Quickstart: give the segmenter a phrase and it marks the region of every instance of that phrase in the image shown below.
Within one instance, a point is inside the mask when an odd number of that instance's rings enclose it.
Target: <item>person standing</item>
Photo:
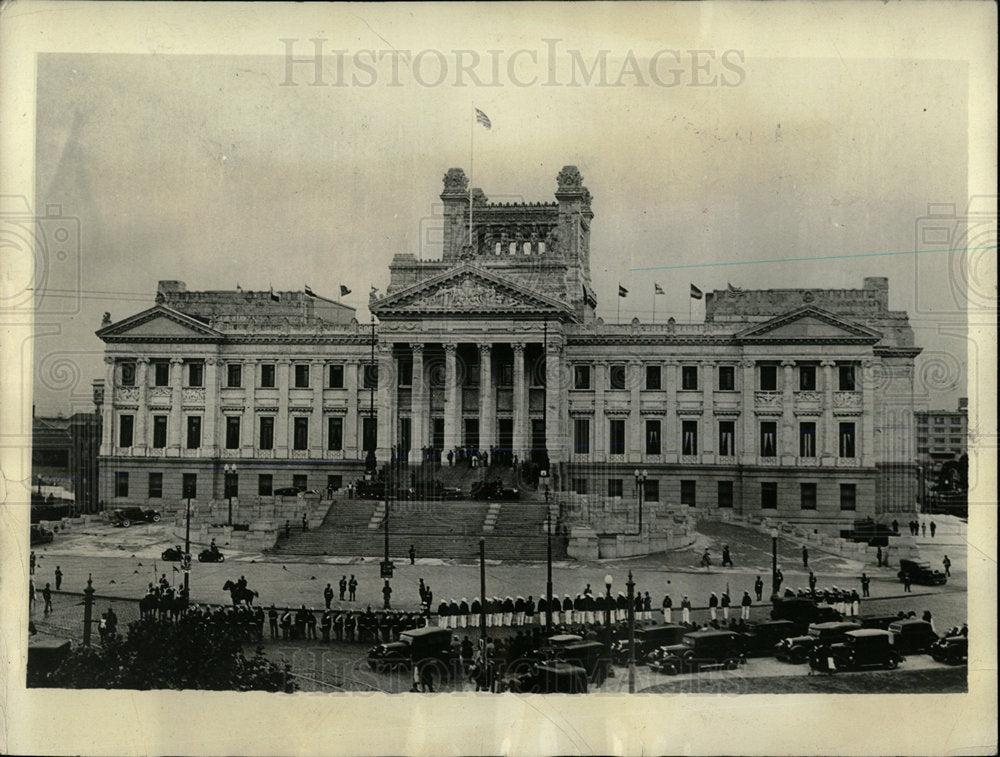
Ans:
[[[662,604],[662,608],[664,623],[668,624],[672,622],[672,600],[669,594],[665,594]]]
[[[43,611],[45,615],[49,614],[52,610],[52,598],[50,584],[46,583],[42,591],[42,595],[44,600],[44,609]]]
[[[415,545],[411,544],[408,553],[411,566],[415,564]]]
[[[752,602],[750,595],[748,591],[745,591],[741,601],[741,619],[745,621],[750,619],[750,609]]]
[[[863,572],[861,576],[862,597],[866,598],[870,597],[870,577],[868,577],[866,573]]]
[[[348,580],[348,585],[349,601],[356,601],[356,593],[358,582],[352,573],[349,582]]]
[[[816,587],[817,583],[817,578],[812,570],[810,570],[808,580],[809,589],[811,594],[815,594]]]
[[[61,585],[63,576],[60,566],[57,565],[54,572],[55,580],[55,588],[57,591],[61,589]]]
[[[305,532],[309,531],[309,525],[307,513],[303,513],[302,520],[302,531]]]
[[[722,594],[720,602],[723,614],[723,620],[729,620],[729,615],[731,603],[731,599],[727,590]]]
[[[274,605],[272,604],[268,611],[270,638],[273,639],[278,639],[278,613]]]
[[[682,622],[685,624],[690,624],[690,619],[691,603],[688,597],[685,595],[682,599],[681,605],[682,615]]]
[[[912,592],[911,583],[911,579],[910,575],[908,571],[904,571],[902,575],[902,579],[904,587],[904,592]]]
[[[783,574],[779,567],[775,573],[775,592],[778,593],[780,592],[781,585],[783,581]]]
[[[764,586],[764,584],[759,574],[756,578],[754,585],[754,589],[757,601],[762,601],[762,597]]]
[[[346,575],[344,575],[340,580],[338,585],[339,591],[339,600],[344,601],[348,586]]]
[[[388,579],[386,579],[382,590],[384,601],[384,610],[391,610],[391,597],[392,589],[389,583]]]
[[[328,611],[330,609],[332,600],[334,596],[334,592],[330,583],[328,583],[325,588],[323,594],[325,603],[325,607]]]
[[[927,531],[927,523],[922,521],[921,525],[922,537],[926,539]]]
[[[330,642],[330,633],[332,626],[332,612],[328,607],[323,613],[320,625],[321,629],[322,638],[324,642]]]
[[[652,620],[652,600],[648,591],[645,591],[643,599],[643,620],[648,622]]]
[[[730,548],[728,544],[725,544],[722,553],[722,567],[726,567],[727,565],[730,567],[735,567],[731,558]]]
[[[317,639],[316,629],[317,621],[313,608],[309,608],[305,615],[306,633],[306,638],[314,640]]]
[[[944,568],[945,576],[950,578],[950,568],[952,564],[947,554],[945,555],[942,561],[942,564]]]
[[[933,521],[930,522],[930,527],[931,535],[932,539],[935,538],[936,530],[937,529],[936,525],[937,524]]]
[[[804,569],[809,569],[809,554],[807,546],[803,544],[802,549],[802,560]]]
[[[30,571],[30,575],[34,575],[35,571],[36,563],[36,555],[34,551],[31,551],[29,559]]]
[[[710,614],[710,618],[713,622],[717,620],[717,611],[719,600],[716,593],[712,592],[708,601],[708,605]]]
[[[876,554],[877,562],[877,566],[880,567],[882,566],[883,558],[882,547],[878,545]]]
[[[286,539],[290,537],[290,533],[291,529],[289,520],[286,520],[285,527],[285,535]]]

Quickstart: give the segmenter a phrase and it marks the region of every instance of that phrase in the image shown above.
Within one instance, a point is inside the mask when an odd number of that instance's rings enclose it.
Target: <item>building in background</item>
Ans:
[[[967,453],[968,417],[968,398],[960,397],[956,410],[922,410],[915,412],[917,462],[923,465],[939,466],[944,461],[956,459]]]
[[[381,467],[392,456],[414,468],[432,451],[486,450],[504,461],[545,472],[557,495],[635,501],[640,485],[648,507],[663,503],[759,515],[831,527],[857,517],[909,511],[914,507],[913,363],[919,353],[905,312],[890,310],[888,280],[867,277],[860,289],[725,290],[705,293],[705,321],[609,324],[594,315],[597,299],[590,280],[591,196],[576,168],[568,165],[558,175],[554,203],[492,203],[456,168],[444,176],[444,242],[441,260],[418,260],[411,253],[394,256],[386,293],[372,292],[370,306],[379,326],[358,323],[351,308],[309,292],[188,292],[182,282],[161,282],[153,308],[102,327],[96,334],[106,343],[107,387],[101,448],[102,498],[109,505],[226,497],[269,497],[281,487],[336,488],[360,477],[371,453]],[[223,485],[225,466],[236,464],[235,484]],[[603,255],[621,261],[623,251],[607,250]]]

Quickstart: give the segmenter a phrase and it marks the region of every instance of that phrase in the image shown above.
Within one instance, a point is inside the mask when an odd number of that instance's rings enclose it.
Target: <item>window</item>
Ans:
[[[407,359],[400,359],[397,364],[397,384],[401,387],[411,387],[413,382],[413,364],[411,360]]]
[[[308,425],[309,419],[306,417],[295,417],[293,420],[293,450],[304,450],[308,449]]]
[[[258,474],[258,496],[272,496],[273,488],[273,478],[272,474]]]
[[[680,484],[681,486],[681,504],[692,507],[696,505],[696,480],[681,480]]]
[[[839,390],[844,391],[854,391],[856,387],[855,376],[855,365],[840,365],[838,368],[838,374],[839,380],[838,382]]]
[[[119,419],[119,447],[131,447],[133,443],[133,437],[134,415],[121,415]]]
[[[238,416],[226,416],[226,441],[225,439],[226,448],[231,450],[240,448],[240,438],[241,418]]]
[[[609,478],[607,481],[607,497],[617,497],[619,498],[623,496],[623,479],[619,478]]]
[[[735,421],[719,421],[719,441],[718,450],[720,456],[733,456],[736,454],[735,449]]]
[[[719,366],[718,371],[718,389],[721,391],[731,391],[735,390],[735,366]]]
[[[229,498],[237,498],[239,495],[239,477],[238,473],[226,473],[224,480],[224,497]]]
[[[658,420],[647,420],[645,426],[646,455],[661,455],[661,422]]]
[[[572,478],[571,483],[572,491],[577,494],[582,494],[584,495],[588,493],[588,480],[585,478]]]
[[[444,449],[444,418],[434,418],[432,421],[432,445],[439,451]]]
[[[917,448],[918,453],[928,453],[930,449],[926,446],[921,446]]]
[[[337,389],[344,388],[344,366],[341,364],[334,364],[329,366],[328,379],[328,388]]]
[[[962,438],[960,437],[950,437],[949,442],[949,443],[954,444],[961,444],[962,442]]]
[[[204,363],[198,362],[188,363],[188,387],[202,387],[204,384]]]
[[[644,482],[643,495],[643,500],[646,502],[659,502],[659,480],[655,479],[648,479]]]
[[[148,475],[148,498],[153,499],[158,499],[163,497],[163,476],[162,472],[150,472]]]
[[[613,419],[609,421],[609,453],[613,455],[623,455],[625,452],[625,421],[621,419]]]
[[[698,455],[698,421],[686,420],[682,422],[682,455]]]
[[[378,364],[368,363],[363,366],[363,389],[378,389]]]
[[[513,384],[513,365],[507,363],[503,363],[498,366],[497,381],[497,386],[502,387],[511,387]]]
[[[170,367],[169,363],[162,361],[153,363],[154,381],[154,385],[157,387],[164,387],[169,385],[169,377]]]
[[[609,386],[611,390],[624,390],[626,387],[626,366],[622,364],[610,365],[609,380]]]
[[[805,391],[813,391],[817,389],[816,378],[816,366],[810,365],[799,366],[799,389]]]
[[[259,449],[264,450],[269,450],[273,449],[274,443],[274,417],[270,416],[264,416],[259,418]]]
[[[474,364],[465,365],[465,369],[462,384],[463,387],[478,387],[480,384],[480,366],[478,362]],[[544,379],[543,381],[541,385],[544,385]]]
[[[159,449],[165,448],[167,440],[167,426],[168,416],[164,415],[153,416],[153,447]]]
[[[777,482],[761,482],[761,509],[777,509]]]
[[[759,366],[759,387],[761,391],[777,391],[777,365],[764,364]]]
[[[814,483],[800,483],[800,502],[802,510],[817,510],[817,485]]]
[[[765,421],[760,423],[760,455],[763,457],[775,457],[777,454],[777,423],[773,421]]]
[[[856,484],[842,484],[840,486],[840,510],[851,511],[856,510]]]
[[[367,416],[362,419],[362,430],[363,448],[364,452],[373,451],[377,448],[377,417]],[[442,432],[442,449],[443,447],[443,430]]]
[[[237,363],[231,363],[227,365],[227,387],[232,388],[238,388],[242,386],[242,365]]]
[[[307,474],[297,474],[293,476],[293,481],[292,485],[300,489],[300,490],[304,490],[308,488],[308,478]]]
[[[855,433],[855,422],[841,422],[839,425],[839,447],[840,457],[845,458],[855,458],[855,453],[856,440]]]
[[[122,386],[135,386],[136,380],[136,365],[132,362],[122,362],[120,368],[120,378]]]
[[[590,420],[587,418],[576,418],[574,421],[574,452],[578,454],[586,454],[590,452]]]
[[[591,387],[591,366],[587,365],[576,365],[574,368],[574,389],[581,390],[589,390]]]
[[[717,481],[717,496],[719,508],[733,508],[733,491],[734,489],[732,481]]]
[[[687,366],[682,366],[682,379],[681,386],[682,390],[698,390],[698,370],[697,366],[689,365]]]
[[[260,365],[260,388],[275,388],[275,365],[270,363]]]
[[[186,445],[188,449],[196,449],[201,447],[201,416],[188,416],[187,421],[187,443]]]
[[[197,474],[193,473],[184,473],[182,476],[182,496],[187,499],[197,497]]]
[[[327,477],[327,489],[330,491],[337,491],[341,489],[343,485],[343,476],[338,474],[329,474]]]
[[[116,471],[115,474],[115,497],[129,497],[129,472]]]
[[[305,364],[296,364],[294,367],[294,384],[295,388],[309,388],[309,365]]]
[[[645,388],[648,390],[661,390],[661,366],[657,365],[646,365],[646,377]]]
[[[328,417],[328,433],[327,446],[328,450],[339,451],[343,449],[343,417],[339,416]]]
[[[799,453],[800,457],[816,457],[816,422],[799,422]]]
[[[962,417],[952,417],[950,421],[951,425],[961,425],[962,421]]]

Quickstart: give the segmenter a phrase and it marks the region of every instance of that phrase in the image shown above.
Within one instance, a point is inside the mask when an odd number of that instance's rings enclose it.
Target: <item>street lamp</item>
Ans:
[[[605,626],[610,629],[611,625],[611,618],[612,596],[611,591],[613,580],[611,573],[605,575],[604,579],[606,587],[605,610]]]
[[[191,501],[193,493],[189,484],[184,493],[187,497],[185,538],[184,555],[182,565],[184,576],[184,593],[186,597],[190,598],[189,587],[189,582],[191,566],[190,543],[191,509]]]
[[[641,536],[642,530],[643,514],[644,485],[648,477],[648,473],[646,469],[640,470],[636,469],[634,472],[638,502],[638,532]]]
[[[552,519],[550,510],[547,515],[547,571],[546,594],[546,616],[545,620],[547,633],[551,635],[552,631],[552,612],[553,592],[552,569]]]
[[[772,598],[778,593],[777,572],[777,548],[778,532],[777,528],[771,528],[772,550]]]
[[[232,520],[232,510],[235,485],[237,478],[237,465],[234,463],[224,465],[225,477],[225,483],[226,495],[228,498],[228,512],[227,525],[231,527],[233,523]]]
[[[629,656],[629,694],[635,693],[635,641],[634,639],[635,621],[634,583],[631,569],[628,575],[627,587],[628,609]]]

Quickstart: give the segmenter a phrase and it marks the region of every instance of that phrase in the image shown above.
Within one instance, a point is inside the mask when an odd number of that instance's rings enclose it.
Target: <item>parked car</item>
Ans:
[[[607,678],[611,668],[611,659],[606,645],[596,641],[572,641],[565,643],[552,644],[552,639],[542,648],[542,656],[547,661],[558,661],[583,668],[587,672],[588,680],[599,687]]]
[[[859,629],[845,632],[843,641],[829,646],[835,665],[834,670],[847,671],[873,667],[895,669],[906,658],[890,644],[891,637],[889,632],[877,629]]]
[[[650,670],[670,675],[674,675],[684,672],[696,672],[706,669],[720,667],[733,670],[746,660],[742,647],[742,641],[737,633],[729,631],[713,630],[704,630],[687,633],[679,644],[661,646],[647,655],[647,664]]]
[[[152,522],[159,522],[162,518],[158,511],[151,509],[136,508],[128,508],[116,509],[112,511],[112,516],[115,526],[127,528],[135,523]]]
[[[690,631],[687,627],[675,624],[664,624],[636,629],[634,633],[635,645],[635,659],[637,664],[641,665],[645,664],[645,658],[647,653],[661,646],[677,644],[681,643],[683,636]],[[611,646],[611,658],[615,665],[627,665],[629,658],[629,647],[628,638],[615,640]]]
[[[900,620],[901,618],[899,614],[891,615],[867,615],[854,617],[853,621],[859,624],[862,629],[869,628],[875,629],[887,630],[891,624]]]
[[[842,642],[847,632],[861,629],[858,624],[849,622],[828,622],[809,625],[808,634],[786,638],[775,646],[775,655],[777,659],[794,664],[800,664],[806,662],[813,649],[822,644],[832,644]]]
[[[54,535],[52,531],[38,524],[32,524],[30,527],[30,545],[33,546],[50,543],[54,540]]]
[[[430,675],[440,680],[456,676],[461,669],[461,660],[459,652],[454,648],[451,630],[431,627],[423,627],[402,632],[399,641],[375,645],[369,650],[367,661],[372,671],[380,673],[396,670],[411,670],[413,665],[430,666]]]
[[[900,559],[899,564],[900,569],[897,574],[898,577],[902,582],[905,574],[909,574],[909,578],[912,583],[922,585],[943,585],[947,582],[947,578],[944,573],[933,568],[929,562],[905,559]]]
[[[801,633],[805,633],[811,624],[831,622],[836,622],[842,620],[842,615],[835,610],[832,606],[824,604],[817,604],[811,597],[774,597],[771,614],[771,620],[787,620],[792,622]]]
[[[588,689],[588,671],[582,667],[565,662],[555,660],[534,664],[529,672],[509,676],[508,683],[509,690],[516,693],[564,693],[568,694],[587,693]]]
[[[952,665],[967,663],[968,659],[968,636],[954,635],[940,638],[929,647],[929,653],[934,660],[940,662]]]
[[[774,656],[776,645],[782,640],[795,635],[798,629],[791,620],[770,620],[752,624],[743,636],[744,651],[747,656]]]
[[[301,493],[305,492],[305,487],[290,486],[288,487],[281,487],[273,490],[273,496],[297,496]]]
[[[938,638],[929,622],[913,618],[896,621],[889,625],[890,641],[894,648],[903,655],[910,654],[925,653]]]
[[[498,477],[497,479],[486,481],[474,488],[472,494],[473,498],[480,500],[503,501],[518,501],[520,497],[519,489],[505,486],[502,481]]]

